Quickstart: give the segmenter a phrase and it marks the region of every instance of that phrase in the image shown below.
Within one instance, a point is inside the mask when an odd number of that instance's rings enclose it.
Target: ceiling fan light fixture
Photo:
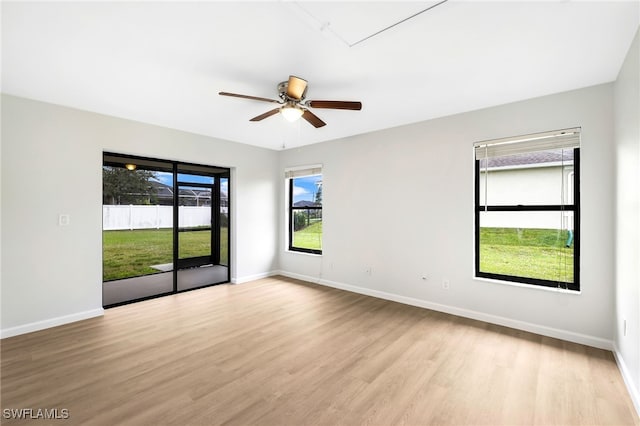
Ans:
[[[280,110],[281,115],[289,122],[294,122],[300,118],[304,112],[303,109],[295,105],[287,105],[283,106]]]
[[[362,103],[358,101],[313,100],[305,100],[308,85],[306,80],[290,75],[289,80],[280,82],[277,86],[279,100],[227,92],[219,92],[219,95],[279,104],[279,106],[252,118],[248,121],[254,122],[258,122],[279,113],[289,122],[294,122],[301,117],[315,128],[323,127],[327,124],[313,113],[311,109],[314,108],[344,110],[362,110]]]

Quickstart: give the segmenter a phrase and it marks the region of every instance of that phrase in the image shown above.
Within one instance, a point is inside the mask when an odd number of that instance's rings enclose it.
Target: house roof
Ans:
[[[173,188],[170,186],[158,181],[150,180],[150,184],[155,188],[157,196],[164,198],[173,198]],[[180,197],[192,197],[211,198],[211,191],[206,189],[180,189]],[[221,192],[221,198],[226,199],[228,194],[223,190]]]
[[[293,204],[293,207],[322,207],[322,205],[323,204],[305,200],[300,200],[302,201],[298,201]]]
[[[2,3],[2,89],[4,93],[273,149],[290,148],[614,81],[639,25],[639,1],[447,1],[436,1],[388,2],[314,2],[300,1],[228,2],[42,2],[8,1]],[[249,119],[274,108],[270,103],[218,96],[219,90],[273,99],[277,97],[277,84],[292,74],[309,80],[307,99],[354,100],[363,102],[363,111],[313,110],[328,125],[317,129],[303,121],[292,124],[277,116],[253,123]]]
[[[558,164],[556,163],[573,164],[573,150],[555,151],[548,151],[532,152],[521,154],[489,158],[487,167],[491,168],[520,166],[531,165]]]

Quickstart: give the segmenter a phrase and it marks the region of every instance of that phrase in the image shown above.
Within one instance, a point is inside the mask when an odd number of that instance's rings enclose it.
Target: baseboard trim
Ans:
[[[35,322],[8,328],[0,329],[0,339],[3,339],[45,329],[104,315],[104,309],[99,309],[91,310],[63,316]],[[281,274],[278,270],[231,279],[232,284],[239,284]]]
[[[627,367],[623,357],[618,348],[615,344],[613,352],[615,359],[620,371],[637,413],[640,418],[640,391],[635,385],[631,375]]]
[[[231,279],[231,283],[234,284],[239,284],[252,281],[277,275],[281,274],[280,271],[271,271],[263,273],[257,274],[241,277],[236,277]]]
[[[598,348],[613,351],[614,347],[613,342],[609,340],[555,328],[540,325],[480,312],[432,302],[424,300],[366,288],[286,271],[280,271],[281,275],[356,293],[396,302],[472,319],[516,329],[554,338]]]
[[[0,339],[2,339],[41,330],[66,324],[78,321],[92,318],[102,316],[104,315],[104,309],[100,308],[98,309],[90,310],[68,315],[30,323],[14,327],[3,329],[0,330]]]

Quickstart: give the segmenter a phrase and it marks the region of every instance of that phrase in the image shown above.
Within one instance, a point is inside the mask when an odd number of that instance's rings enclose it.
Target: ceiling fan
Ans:
[[[226,92],[219,92],[219,95],[235,97],[280,104],[280,106],[255,117],[249,121],[260,121],[280,112],[288,121],[294,121],[301,117],[317,128],[321,127],[327,124],[307,108],[339,109],[348,110],[361,110],[362,106],[362,102],[347,101],[305,100],[308,85],[306,80],[295,76],[290,76],[288,80],[278,84],[277,89],[280,100],[238,94]]]

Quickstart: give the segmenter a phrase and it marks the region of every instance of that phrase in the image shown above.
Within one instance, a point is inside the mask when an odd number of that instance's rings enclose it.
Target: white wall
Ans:
[[[489,169],[488,187],[486,191],[489,205],[542,204],[552,204],[573,203],[573,184],[569,185],[573,175],[573,165],[561,167],[559,166],[508,168]],[[488,211],[480,213],[480,227],[521,228],[554,229],[573,230],[573,211],[531,211],[524,214],[520,212]],[[480,206],[485,204],[485,172],[481,170],[479,178],[480,197]]]
[[[481,170],[479,178],[480,194],[480,204],[485,205],[485,189],[489,205],[538,204],[553,204],[570,203],[568,185],[569,175],[573,170],[573,166],[537,167],[503,168],[488,171],[488,188],[484,186],[487,173]]]
[[[280,235],[280,267],[288,275],[309,278],[327,284],[508,324],[602,347],[612,347],[614,313],[613,240],[613,84],[597,86],[390,129],[285,151],[281,155],[280,168],[323,163],[323,256],[315,256],[286,252],[284,235]],[[582,126],[581,169],[582,218],[581,295],[500,284],[474,279],[473,142],[571,127]],[[281,188],[281,212],[284,219],[284,192]],[[442,279],[450,281],[450,290],[442,289]]]
[[[637,33],[614,87],[615,101],[615,137],[616,181],[617,179],[615,230],[616,240],[615,253],[616,299],[615,340],[619,359],[626,368],[625,377],[638,411],[640,412],[640,251],[639,243],[640,235],[640,76],[640,37]],[[623,330],[626,320],[626,336]]]
[[[1,332],[5,336],[101,313],[102,303],[102,262],[101,258],[102,200],[102,152],[108,151],[232,168],[231,207],[232,240],[231,245],[233,281],[243,281],[277,269],[278,206],[275,200],[279,197],[277,152],[164,128],[15,97],[2,95],[2,131],[1,184],[2,211]],[[58,226],[58,214],[69,214],[70,226]]]

